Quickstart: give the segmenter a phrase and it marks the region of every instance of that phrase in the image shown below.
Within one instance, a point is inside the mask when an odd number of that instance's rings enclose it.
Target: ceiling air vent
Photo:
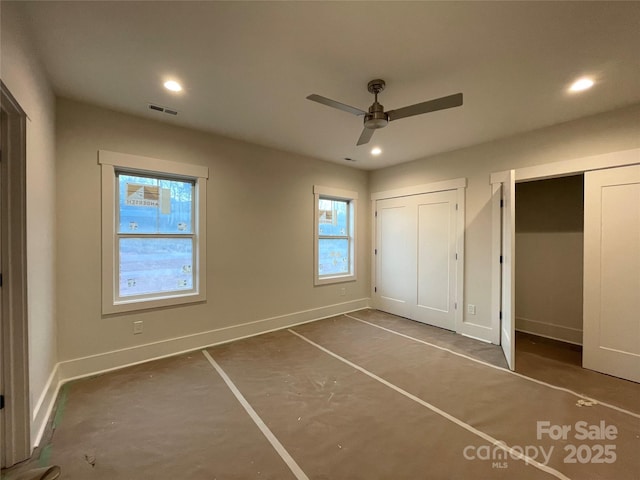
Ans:
[[[175,116],[176,115],[179,113],[175,110],[169,108],[154,104],[148,104],[149,109]]]

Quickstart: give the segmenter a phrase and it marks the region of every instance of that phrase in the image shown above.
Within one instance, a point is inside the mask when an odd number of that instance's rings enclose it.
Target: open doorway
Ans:
[[[639,148],[495,173],[490,176],[493,194],[492,223],[492,248],[494,260],[492,270],[492,293],[493,331],[499,333],[499,339],[510,369],[515,370],[515,260],[515,185],[519,183],[584,174],[583,321],[582,330],[582,368],[575,368],[574,373],[563,377],[567,384],[575,384],[575,373],[587,377],[595,371],[640,383],[640,346],[637,342],[640,320],[636,313],[640,308],[640,298],[637,294],[640,283],[640,253],[637,248],[637,240],[640,230],[640,177]],[[556,207],[552,205],[544,209],[539,206],[541,212],[554,212]]]
[[[583,256],[584,234],[584,174],[577,174],[563,177],[516,183],[515,190],[515,326],[516,363],[527,369],[527,363],[541,362],[546,359],[578,367],[582,366],[583,308]]]

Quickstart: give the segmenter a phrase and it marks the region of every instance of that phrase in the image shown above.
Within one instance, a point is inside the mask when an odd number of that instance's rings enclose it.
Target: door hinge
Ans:
[[[374,255],[377,255],[377,249],[374,249]]]
[[[499,258],[499,263],[502,264],[503,262],[503,257],[501,254]]]
[[[379,216],[378,215],[378,213],[376,210],[375,212],[375,217]]]
[[[500,201],[500,208],[503,208],[504,206],[504,201],[502,198]]]
[[[374,292],[378,293],[377,292],[377,287],[374,287]]]
[[[2,273],[0,273],[0,287],[2,287],[3,283]]]
[[[0,395],[0,410],[3,409],[4,409],[5,404],[4,395]]]
[[[500,311],[499,314],[499,318],[501,321],[502,317],[502,311]]]
[[[456,252],[455,257],[456,261],[458,259],[458,255]]]
[[[458,310],[457,309],[457,302],[455,302],[454,305],[454,309]]]
[[[455,208],[457,212],[458,209],[458,204],[456,202]]]

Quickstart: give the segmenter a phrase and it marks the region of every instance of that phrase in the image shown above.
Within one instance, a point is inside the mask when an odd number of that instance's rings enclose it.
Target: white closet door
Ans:
[[[456,274],[457,192],[453,190],[376,201],[376,306],[381,310],[440,327],[455,330]]]
[[[376,289],[376,297],[378,308],[389,313],[411,318],[412,304],[415,300],[416,242],[416,232],[415,207],[409,196],[384,200],[379,200],[376,205],[377,210],[376,270],[377,274]]]
[[[502,259],[501,270],[502,279],[501,290],[501,312],[500,341],[503,352],[509,368],[515,371],[515,199],[515,171],[511,170],[502,186],[502,199],[503,203],[502,214],[502,242],[501,255]]]
[[[584,292],[583,359],[584,367],[640,383],[640,165],[585,172],[585,195]]]
[[[455,331],[456,269],[456,191],[447,191],[420,195],[415,198],[417,213],[417,296],[414,308],[413,319],[429,324]]]

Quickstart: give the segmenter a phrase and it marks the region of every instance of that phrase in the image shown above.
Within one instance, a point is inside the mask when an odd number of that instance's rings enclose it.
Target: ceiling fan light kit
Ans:
[[[383,105],[379,104],[377,98],[379,93],[384,90],[386,83],[381,79],[376,79],[369,82],[367,88],[370,93],[374,94],[375,97],[374,102],[369,108],[369,112],[365,115],[364,124],[365,128],[372,129],[384,128],[389,122],[389,117],[384,111]]]
[[[459,93],[439,98],[397,109],[385,112],[383,106],[378,101],[378,94],[384,90],[386,85],[385,81],[381,79],[375,79],[368,82],[367,88],[370,93],[374,94],[374,101],[367,111],[362,110],[313,93],[305,98],[355,115],[364,117],[364,128],[357,142],[358,146],[369,142],[375,130],[384,127],[391,121],[440,110],[457,107],[463,105],[463,94]]]

